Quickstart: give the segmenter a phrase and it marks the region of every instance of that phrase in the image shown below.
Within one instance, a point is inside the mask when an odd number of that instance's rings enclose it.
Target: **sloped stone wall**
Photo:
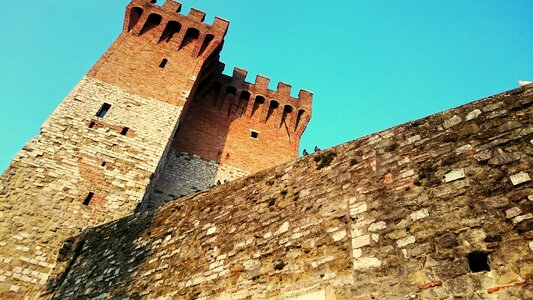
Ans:
[[[40,134],[25,145],[0,178],[0,298],[22,297],[46,282],[56,261],[58,251],[66,238],[88,227],[98,225],[131,214],[144,197],[151,178],[165,155],[182,108],[162,102],[129,94],[120,88],[89,77],[84,77],[42,126]],[[104,103],[112,105],[103,119],[95,116]],[[92,192],[92,199],[87,197]]]
[[[170,202],[161,208],[130,216],[91,230],[78,237],[84,244],[69,256],[69,268],[57,268],[58,287],[49,291],[55,299],[88,297],[109,298],[209,299],[301,299],[308,295],[323,299],[533,299],[533,184],[531,180],[533,159],[533,86],[507,92],[368,136],[206,191]]]

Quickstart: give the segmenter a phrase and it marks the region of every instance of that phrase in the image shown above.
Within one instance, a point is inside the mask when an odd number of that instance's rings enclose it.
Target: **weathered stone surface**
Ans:
[[[523,183],[530,182],[531,180],[531,179],[528,173],[522,171],[511,176],[510,177],[511,183],[514,185],[519,185]]]
[[[445,174],[444,179],[445,182],[449,182],[457,180],[462,179],[465,177],[464,169],[460,168],[462,169],[456,169],[449,172]]]
[[[422,130],[426,126],[410,127],[404,125],[330,149],[336,155],[328,168],[318,169],[312,155],[272,169],[168,203],[158,210],[152,210],[88,231],[84,236],[85,246],[65,280],[53,293],[58,298],[70,295],[97,295],[87,287],[94,286],[110,295],[133,295],[140,290],[144,298],[166,295],[163,291],[172,290],[175,298],[215,298],[224,293],[229,297],[280,298],[305,294],[322,286],[333,286],[335,291],[355,291],[344,298],[353,299],[370,293],[378,298],[387,299],[413,295],[421,297],[438,290],[441,296],[454,295],[469,298],[499,295],[506,298],[505,274],[515,273],[525,279],[533,268],[529,262],[533,257],[529,242],[533,237],[532,205],[527,205],[532,182],[527,181],[514,188],[508,177],[527,171],[531,161],[527,137],[511,139],[505,144],[489,146],[486,160],[478,160],[470,153],[479,145],[493,139],[493,130],[518,114],[530,115],[532,111],[530,104],[507,115],[489,119],[482,113],[464,124],[476,122],[486,140],[460,135],[456,141],[443,141]],[[472,273],[467,259],[468,252],[491,250],[489,257],[491,272]],[[391,144],[385,140],[399,140],[418,135],[427,141],[414,150],[407,145],[382,153]],[[505,165],[486,164],[492,154],[517,153],[521,158]],[[114,264],[129,272],[121,271],[105,285],[96,278]],[[481,101],[457,108],[450,114],[460,116],[486,105]],[[510,97],[500,96],[483,101],[518,103],[524,100],[519,92]],[[532,293],[524,286],[512,286],[519,298],[527,299]],[[470,143],[472,148],[450,160],[447,153]],[[442,117],[438,114],[424,120],[425,124],[439,124]],[[441,142],[450,146],[444,151],[436,151],[430,160],[425,149],[441,150]],[[427,278],[409,276],[420,270],[432,275]],[[351,164],[354,155],[367,158]],[[399,288],[382,290],[383,284]],[[391,174],[391,181],[383,181],[385,174]],[[483,283],[471,283],[472,275]],[[238,286],[227,286],[228,282],[241,282]],[[128,274],[148,274],[142,278]],[[215,225],[216,232],[205,233]],[[402,177],[398,174],[410,174],[414,177]],[[453,127],[461,130],[461,122]],[[416,177],[420,185],[412,184]]]

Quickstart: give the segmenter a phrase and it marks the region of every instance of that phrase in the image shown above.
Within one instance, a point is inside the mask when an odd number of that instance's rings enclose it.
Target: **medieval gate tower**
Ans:
[[[181,4],[170,0],[159,6],[152,0],[133,0],[127,7],[122,32],[106,52],[74,88],[41,127],[41,132],[21,150],[0,179],[0,297],[15,292],[19,295],[36,295],[49,278],[64,240],[86,228],[104,223],[177,197],[256,172],[297,157],[300,137],[310,119],[312,94],[301,89],[297,98],[291,97],[291,86],[280,82],[275,91],[268,89],[269,79],[258,75],[254,83],[245,82],[247,71],[236,68],[231,77],[223,74],[224,65],[218,61],[229,22],[216,17],[212,25],[203,23],[205,14],[193,8],[187,16],[179,14]]]

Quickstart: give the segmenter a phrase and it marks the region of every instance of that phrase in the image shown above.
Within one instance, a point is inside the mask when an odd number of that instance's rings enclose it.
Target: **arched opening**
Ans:
[[[298,110],[297,118],[296,121],[295,130],[299,128],[298,127],[302,119],[304,114],[305,114],[305,110],[301,109],[302,110]]]
[[[225,94],[223,100],[220,104],[223,110],[227,109],[227,116],[229,117],[231,113],[234,103],[233,103],[236,93],[236,88],[232,86],[228,86],[226,89]]]
[[[206,50],[210,43],[214,38],[214,35],[211,34],[207,34],[203,42],[200,50],[199,55],[202,55],[205,50]]]
[[[160,25],[162,19],[161,15],[157,14],[150,14],[140,33],[141,34],[148,32],[153,29]]]
[[[284,108],[282,117],[280,125],[280,127],[284,125],[287,129],[289,125],[287,124],[292,118],[293,107],[289,105],[285,105]]]
[[[188,49],[193,49],[195,41],[197,41],[199,37],[200,33],[198,29],[194,28],[188,28],[187,30],[184,38],[179,49],[187,48]]]
[[[214,82],[209,88],[208,92],[206,97],[212,101],[213,105],[216,105],[218,96],[219,96],[221,89],[222,85],[218,82]]]
[[[236,88],[232,86],[228,86],[226,89],[225,97],[229,96],[234,97],[234,96],[236,93]]]
[[[252,110],[252,116],[259,110],[260,112],[260,109],[265,102],[265,98],[263,96],[257,95],[259,96],[256,96]]]
[[[278,102],[275,100],[271,100],[270,103],[267,115],[266,121],[268,121],[270,117],[276,113],[279,107],[279,102]]]
[[[239,100],[237,107],[236,113],[240,116],[242,116],[245,112],[251,95],[250,94],[248,91],[242,91],[240,95]]]
[[[143,13],[143,9],[139,7],[133,7],[131,10],[129,22],[128,27],[128,31],[131,31],[135,26],[137,24]]]
[[[181,28],[181,24],[179,22],[175,21],[169,21],[166,26],[161,37],[161,41],[170,42],[175,35],[175,34],[179,32]]]

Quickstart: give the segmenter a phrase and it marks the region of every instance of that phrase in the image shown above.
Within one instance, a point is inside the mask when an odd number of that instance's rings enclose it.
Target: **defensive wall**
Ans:
[[[226,184],[170,202],[159,208],[128,216],[117,221],[88,230],[65,243],[52,279],[48,283],[48,296],[57,299],[84,297],[95,299],[129,298],[172,299],[501,299],[533,299],[533,184],[531,180],[533,159],[533,86],[529,85],[367,136]]]
[[[266,164],[261,160],[251,161],[257,154],[236,153],[238,164],[202,156],[205,150],[228,154],[236,142],[225,141],[243,139],[237,131],[221,136],[217,149],[197,148],[182,149],[174,147],[177,134],[188,135],[187,130],[197,130],[185,118],[195,106],[191,105],[197,94],[213,84],[212,79],[223,76],[219,58],[229,24],[226,20],[215,18],[211,24],[204,23],[205,13],[193,8],[187,15],[179,13],[182,4],[169,0],[158,6],[153,0],[132,0],[126,8],[123,30],[109,48],[67,96],[42,126],[39,134],[25,145],[0,177],[0,298],[17,298],[30,297],[40,294],[54,267],[65,239],[78,234],[86,228],[106,223],[177,197],[249,174],[256,166],[263,169],[296,157],[300,136],[310,117],[311,93],[305,92],[307,115],[302,114],[298,128],[292,128],[292,141],[273,138],[276,142],[250,137],[250,129],[240,124],[240,129],[247,139],[256,139],[264,159],[270,151],[278,156]],[[288,85],[280,84],[281,103],[288,99],[296,113],[299,107],[290,96]],[[213,128],[232,126],[232,119],[225,113],[220,113],[229,120],[220,117],[209,125]],[[294,117],[286,113],[284,123],[291,122]],[[265,96],[277,95],[265,89],[260,91]],[[197,137],[208,139],[214,135],[206,134]],[[245,79],[239,75],[242,81],[238,87],[243,88]],[[197,124],[207,126],[205,120]]]

